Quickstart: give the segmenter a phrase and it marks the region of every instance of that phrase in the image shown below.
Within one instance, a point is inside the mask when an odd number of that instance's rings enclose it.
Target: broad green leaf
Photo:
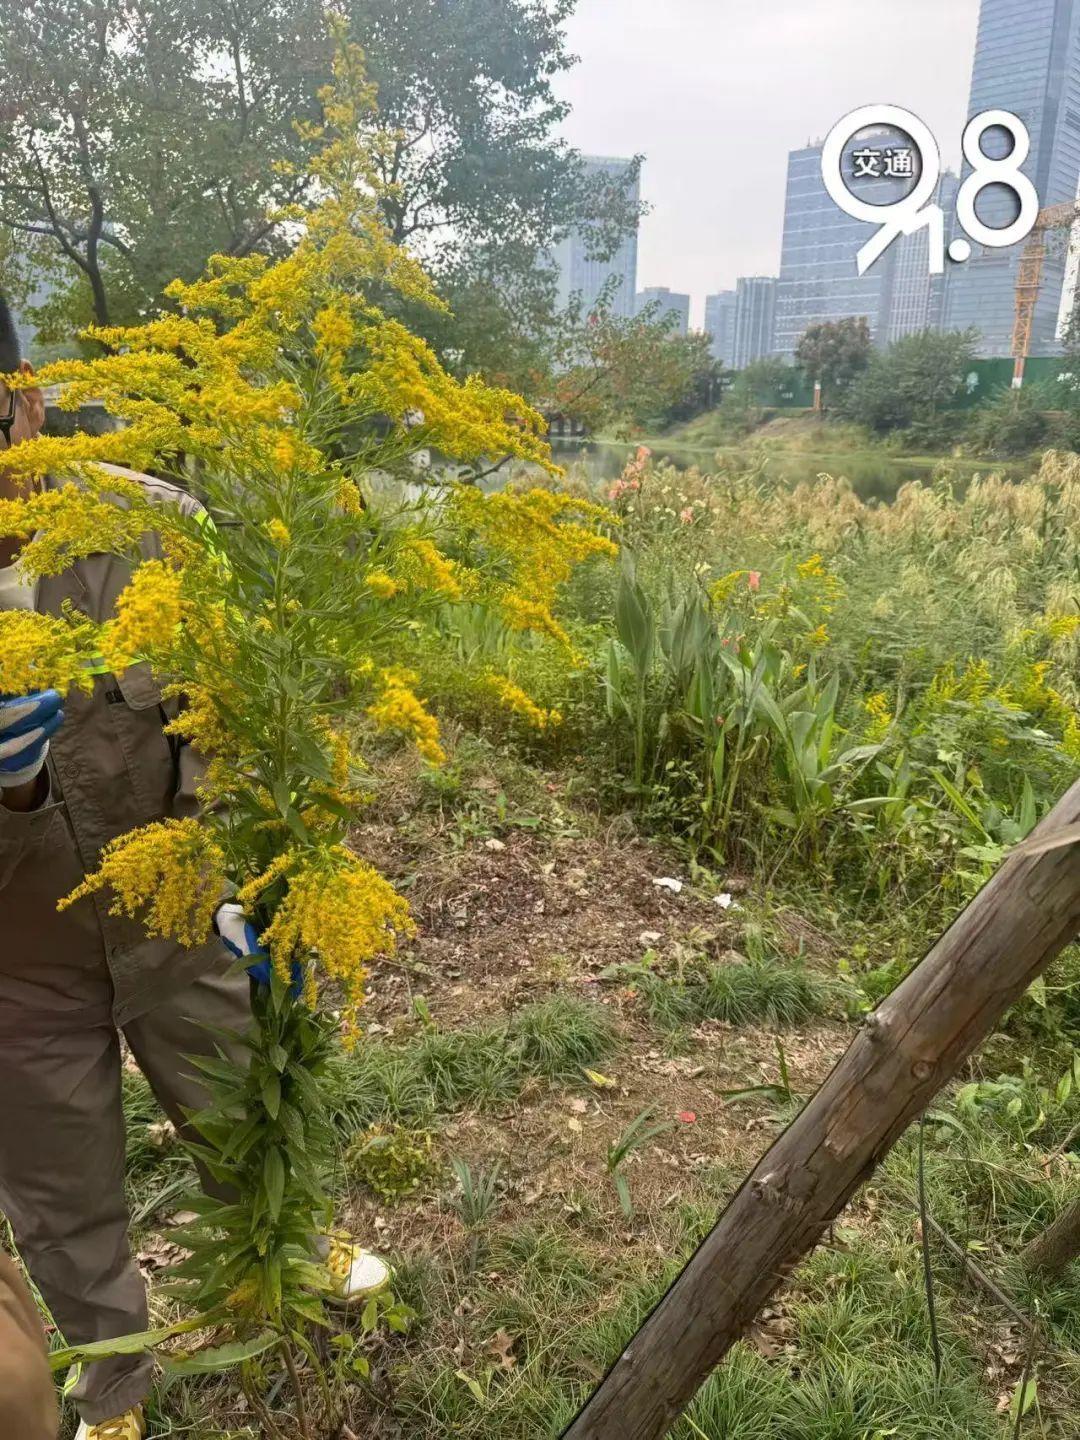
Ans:
[[[231,1369],[245,1361],[265,1352],[280,1342],[280,1338],[275,1332],[267,1331],[252,1339],[210,1347],[188,1354],[178,1353],[164,1354],[159,1358],[166,1375],[179,1376],[211,1373]]]

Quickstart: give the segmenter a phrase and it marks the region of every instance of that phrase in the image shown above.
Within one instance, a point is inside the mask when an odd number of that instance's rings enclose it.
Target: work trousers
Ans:
[[[39,1021],[24,1032],[7,1030],[0,1044],[0,1206],[10,1219],[21,1254],[67,1343],[81,1345],[148,1329],[146,1289],[130,1250],[124,1185],[125,1134],[122,1104],[120,1035],[110,1019],[50,1029]],[[213,1054],[217,1043],[205,1026],[243,1033],[251,1023],[249,983],[246,973],[230,974],[224,956],[218,965],[124,1026],[126,1042],[163,1109],[182,1134],[188,1134],[184,1111],[204,1106],[207,1098],[188,1055]],[[115,1417],[143,1401],[150,1390],[152,1358],[145,1354],[113,1358],[84,1367],[73,1395],[82,1418],[90,1425]]]

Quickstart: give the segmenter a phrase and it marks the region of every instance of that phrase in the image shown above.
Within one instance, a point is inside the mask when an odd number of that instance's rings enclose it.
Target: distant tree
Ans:
[[[59,287],[52,314],[59,330],[90,318],[105,324],[130,319],[156,300],[164,283],[178,275],[192,279],[214,251],[242,255],[284,243],[270,212],[303,193],[307,144],[293,123],[318,115],[315,93],[325,75],[330,45],[319,0],[23,0],[17,22],[0,28],[0,69],[4,77],[0,111],[0,222],[17,241],[16,269],[29,289],[45,274]]]
[[[871,352],[871,340],[866,317],[848,317],[841,320],[817,323],[809,327],[798,342],[795,353],[795,359],[811,383],[821,383],[823,403],[833,403],[839,395],[867,366]]]
[[[456,368],[521,385],[531,397],[553,354],[566,343],[566,332],[587,316],[560,312],[552,250],[571,230],[584,233],[596,258],[610,258],[623,235],[637,223],[640,207],[632,197],[639,159],[619,178],[588,172],[585,161],[558,133],[569,107],[554,94],[557,78],[576,62],[566,46],[565,23],[577,0],[350,0],[346,7],[354,37],[364,46],[383,121],[391,135],[380,162],[384,215],[392,236],[422,254],[450,304],[450,316],[412,313],[407,317]]]
[[[654,307],[631,320],[596,313],[572,336],[553,373],[551,407],[593,429],[607,428],[624,435],[650,425],[665,425],[682,405],[694,408],[715,362],[708,355],[708,338],[697,334],[686,337],[673,333],[673,319],[656,316]]]
[[[884,351],[874,354],[865,370],[847,390],[840,407],[844,416],[882,434],[900,430],[910,432],[914,441],[938,445],[951,425],[945,418],[965,398],[967,378],[975,358],[976,335],[972,331],[937,332],[928,330],[901,338]]]
[[[442,267],[480,248],[512,242],[534,253],[554,242],[577,222],[590,221],[598,252],[610,253],[638,211],[628,195],[636,164],[623,182],[586,173],[584,158],[557,134],[570,106],[556,97],[552,82],[576,62],[566,48],[565,23],[577,0],[408,0],[351,0],[347,7],[352,34],[365,50],[371,80],[378,86],[379,113],[391,136],[379,166],[386,193],[381,205],[393,239],[423,249]]]
[[[781,404],[796,378],[794,368],[778,356],[760,358],[748,364],[735,377],[733,388],[758,404],[767,406]]]
[[[1025,455],[1045,444],[1051,436],[1052,426],[1046,411],[1048,405],[1047,398],[1037,386],[1026,386],[1021,389],[1005,387],[978,408],[971,423],[969,437],[974,447],[982,453],[997,457],[1008,457]]]
[[[713,356],[711,348],[711,337],[702,332],[693,332],[685,337],[679,337],[688,371],[684,391],[663,411],[662,422],[669,424],[684,422],[712,409],[719,403],[732,375],[724,369],[723,362]]]

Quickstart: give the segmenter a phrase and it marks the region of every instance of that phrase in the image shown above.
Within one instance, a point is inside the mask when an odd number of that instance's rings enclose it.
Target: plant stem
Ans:
[[[297,1415],[304,1440],[315,1440],[311,1428],[301,1382],[295,1363],[291,1345],[287,1338],[283,1338],[280,1348],[296,1398],[297,1406]]]

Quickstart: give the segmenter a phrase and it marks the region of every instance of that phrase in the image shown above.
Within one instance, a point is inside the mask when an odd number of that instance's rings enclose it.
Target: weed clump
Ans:
[[[517,1097],[529,1081],[538,1080],[564,1084],[583,1081],[582,1068],[600,1062],[614,1047],[616,1037],[612,1019],[600,1005],[559,996],[527,1007],[499,1023],[445,1032],[433,1028],[406,1045],[378,1044],[362,1047],[352,1057],[334,1057],[326,1080],[337,1125],[354,1130],[377,1124],[422,1125],[434,1115],[507,1101]]]
[[[388,1202],[400,1200],[415,1193],[424,1181],[432,1175],[436,1168],[431,1132],[374,1125],[354,1137],[346,1151],[346,1167],[351,1175]]]

